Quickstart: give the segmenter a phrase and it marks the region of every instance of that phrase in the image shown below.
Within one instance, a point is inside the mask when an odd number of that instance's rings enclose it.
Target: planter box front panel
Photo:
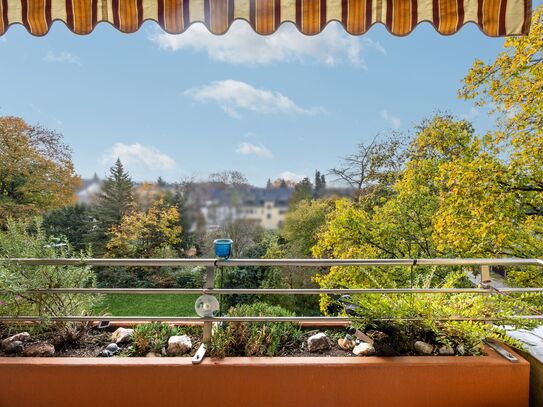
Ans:
[[[452,407],[528,407],[529,364],[519,356],[520,363],[512,364],[490,350],[486,357],[422,357],[300,358],[229,358],[219,361],[207,359],[200,365],[192,366],[190,358],[87,358],[0,358],[0,406],[53,406],[58,407],[135,406],[236,406],[307,406]]]

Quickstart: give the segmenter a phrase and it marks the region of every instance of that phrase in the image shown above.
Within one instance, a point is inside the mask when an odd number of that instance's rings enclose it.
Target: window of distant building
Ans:
[[[271,219],[271,214],[268,213],[267,215],[267,219]]]

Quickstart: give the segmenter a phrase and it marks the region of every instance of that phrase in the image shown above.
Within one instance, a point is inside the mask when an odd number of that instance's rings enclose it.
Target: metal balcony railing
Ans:
[[[206,267],[204,287],[200,288],[173,288],[169,289],[159,288],[45,288],[27,291],[31,293],[52,294],[170,294],[234,295],[241,294],[266,295],[315,295],[324,294],[341,295],[354,294],[358,295],[369,294],[449,294],[464,293],[488,295],[497,292],[502,294],[543,292],[543,287],[533,288],[496,288],[491,285],[490,266],[535,266],[543,269],[543,260],[511,258],[461,259],[97,259],[85,258],[81,259],[49,258],[0,259],[0,263],[12,262],[20,265],[37,266],[66,266],[70,265],[108,267],[170,267],[201,266]],[[228,289],[214,287],[216,268],[240,266],[319,267],[346,266],[375,266],[380,267],[403,266],[413,267],[418,266],[455,266],[480,267],[480,285],[475,288],[448,288],[340,289],[251,289],[242,288]],[[182,322],[203,322],[203,343],[210,341],[213,322],[342,322],[348,322],[350,318],[341,316],[321,317],[298,316],[288,317],[274,317],[252,316],[240,317],[218,316],[203,317],[175,316],[160,317],[154,316],[74,316],[67,315],[47,317],[49,321],[123,321],[130,322],[153,321]],[[0,322],[42,321],[43,316],[0,316]],[[513,318],[523,319],[543,320],[543,314],[519,315]],[[450,317],[445,320],[463,320],[498,321],[487,318],[476,319],[472,318]],[[192,361],[199,364],[205,353],[205,344]],[[8,293],[0,290],[0,295]]]

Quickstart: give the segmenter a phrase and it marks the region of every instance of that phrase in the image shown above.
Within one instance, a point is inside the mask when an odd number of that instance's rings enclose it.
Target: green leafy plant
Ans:
[[[282,350],[291,346],[301,339],[301,331],[295,323],[275,323],[263,322],[259,323],[239,322],[232,322],[214,332],[210,346],[210,354],[215,357],[234,356],[275,356]],[[242,304],[230,309],[228,315],[233,317],[252,316],[278,316],[286,317],[295,315],[282,308],[262,303]]]
[[[167,324],[158,322],[138,325],[134,330],[133,341],[133,346],[132,350],[135,355],[143,356],[150,352],[159,353],[161,352],[163,347],[165,347],[170,336],[177,335],[179,331],[178,327],[171,326]]]
[[[517,319],[515,315],[531,313],[523,296],[506,296],[498,293],[480,294],[461,293],[455,294],[374,294],[354,296],[347,301],[344,299],[337,302],[349,309],[354,325],[363,330],[395,331],[396,340],[407,353],[415,341],[419,340],[452,346],[462,345],[466,354],[480,354],[483,339],[496,339],[515,347],[522,348],[522,344],[507,335],[506,328],[529,328],[537,325],[534,321]],[[465,276],[461,271],[447,275],[440,287],[449,288],[461,286]],[[413,288],[429,288],[435,277],[430,273],[415,279]]]
[[[59,288],[89,288],[95,286],[95,276],[90,267],[77,265],[69,266],[34,266],[22,265],[12,261],[0,262],[0,289],[3,293],[0,297],[0,315],[22,315],[39,316],[43,318],[40,328],[47,329],[52,328],[66,341],[76,340],[85,332],[86,324],[71,322],[51,322],[49,318],[67,315],[83,316],[90,315],[93,308],[99,299],[95,295],[35,293],[28,290]],[[83,252],[75,253],[69,243],[60,241],[47,237],[42,229],[40,220],[36,220],[33,225],[8,219],[6,231],[0,231],[0,258],[8,259],[13,258],[75,258],[86,256]]]

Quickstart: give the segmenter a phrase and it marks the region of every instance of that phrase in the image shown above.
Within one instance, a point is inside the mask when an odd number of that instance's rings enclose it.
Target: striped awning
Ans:
[[[235,20],[246,20],[257,33],[266,35],[274,32],[283,22],[293,22],[302,33],[309,35],[319,34],[330,21],[339,21],[348,33],[358,35],[365,33],[373,24],[382,23],[394,35],[402,36],[410,33],[419,23],[427,21],[432,24],[439,33],[446,35],[455,34],[465,23],[473,22],[488,36],[526,35],[529,30],[531,14],[531,0],[0,0],[0,35],[4,34],[10,25],[21,24],[33,35],[40,36],[45,35],[55,20],[63,21],[70,30],[77,34],[90,34],[99,22],[108,22],[124,33],[136,32],[146,20],[154,20],[168,33],[181,33],[193,23],[202,22],[213,34],[224,34]]]

